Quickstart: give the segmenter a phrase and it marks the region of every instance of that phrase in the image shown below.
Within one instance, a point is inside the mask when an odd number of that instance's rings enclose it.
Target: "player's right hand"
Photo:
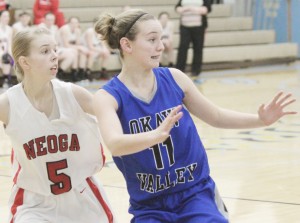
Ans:
[[[183,105],[179,105],[172,109],[172,110],[169,114],[156,130],[157,130],[158,134],[159,134],[160,142],[164,142],[169,136],[171,130],[176,122],[180,120],[183,115],[183,112],[181,112],[182,106]]]

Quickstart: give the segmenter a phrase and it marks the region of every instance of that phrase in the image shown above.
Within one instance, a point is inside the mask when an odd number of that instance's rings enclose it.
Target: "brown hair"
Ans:
[[[94,28],[97,33],[102,35],[101,39],[104,40],[111,49],[119,49],[122,57],[122,52],[120,48],[120,38],[125,37],[132,41],[134,40],[138,32],[137,25],[138,22],[156,19],[153,15],[149,14],[142,10],[138,9],[129,9],[114,17],[114,16],[108,13],[103,14],[99,16],[98,20],[95,24]]]
[[[19,81],[22,81],[24,77],[24,72],[18,61],[21,56],[29,56],[30,52],[31,46],[32,41],[42,34],[52,35],[51,34],[51,33],[48,29],[44,28],[36,27],[38,28],[32,28],[26,29],[16,33],[13,38],[12,43],[12,54],[14,61],[14,68],[16,72],[17,77]]]

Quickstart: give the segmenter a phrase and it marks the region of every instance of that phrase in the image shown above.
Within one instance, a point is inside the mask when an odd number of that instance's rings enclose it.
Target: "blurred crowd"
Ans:
[[[108,78],[106,63],[112,53],[101,40],[100,36],[94,32],[92,22],[89,27],[84,30],[81,29],[79,17],[72,17],[65,20],[63,13],[59,9],[58,0],[47,1],[43,0],[36,0],[31,13],[27,11],[23,11],[14,16],[14,21],[11,21],[11,12],[14,12],[5,1],[0,0],[0,74],[0,88],[6,83],[9,87],[18,83],[13,67],[14,63],[11,51],[11,44],[13,36],[18,32],[33,26],[40,26],[50,30],[57,41],[57,52],[59,63],[59,67],[57,75],[58,78],[65,81],[76,82],[85,79],[94,80],[92,79]],[[100,71],[93,72],[93,66],[97,59],[100,66]]]
[[[31,26],[41,26],[51,30],[58,43],[57,50],[59,61],[59,67],[57,75],[58,78],[65,81],[76,82],[86,79],[91,80],[108,79],[107,63],[111,55],[117,53],[112,51],[101,41],[101,37],[94,32],[92,20],[89,27],[82,28],[79,17],[71,17],[66,19],[63,13],[59,8],[59,0],[35,0],[32,11],[22,11],[15,15],[9,4],[4,0],[0,0],[0,88],[6,83],[9,87],[18,83],[13,67],[14,63],[11,52],[11,47],[12,37],[18,32]],[[186,40],[181,35],[178,48],[179,52],[177,56],[177,62],[174,53],[174,25],[168,12],[162,11],[157,17],[161,24],[163,29],[162,40],[165,48],[161,60],[161,66],[176,67],[184,72],[186,61],[186,54],[189,47]],[[182,5],[180,0],[174,8],[179,13],[188,7]],[[199,48],[200,60],[197,56],[195,64],[201,63],[203,43]],[[194,68],[194,75],[198,75],[201,71],[201,67]],[[131,8],[128,4],[121,9],[124,11]],[[198,41],[192,43],[196,47]],[[95,70],[95,62],[97,62],[97,70]],[[181,30],[185,27],[180,24]]]

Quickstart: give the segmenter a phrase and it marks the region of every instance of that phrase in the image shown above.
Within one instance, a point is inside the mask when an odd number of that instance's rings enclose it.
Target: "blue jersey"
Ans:
[[[137,203],[152,199],[162,195],[182,191],[206,179],[209,175],[209,168],[206,154],[195,125],[187,109],[183,107],[183,116],[173,127],[168,138],[164,142],[130,155],[126,155],[113,158],[117,166],[122,173],[126,180],[131,203]],[[116,77],[115,77],[102,87],[113,96],[118,103],[118,108],[117,113],[122,125],[125,134],[133,134],[150,131],[156,129],[174,107],[183,104],[184,93],[175,81],[168,68],[153,68],[156,79],[157,89],[152,99],[149,103],[145,102],[134,96],[124,84]]]

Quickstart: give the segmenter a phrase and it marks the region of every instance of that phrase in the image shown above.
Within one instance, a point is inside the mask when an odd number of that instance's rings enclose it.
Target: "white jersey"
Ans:
[[[100,34],[97,34],[94,30],[94,28],[88,28],[82,35],[81,41],[84,46],[88,47],[87,36],[90,33],[92,33],[93,37],[92,38],[92,43],[94,47],[100,46],[101,48],[102,46],[102,42],[100,40]]]
[[[58,44],[63,47],[67,47],[64,43],[64,39],[63,35],[68,35],[64,38],[67,38],[67,40],[70,44],[75,45],[77,44],[77,39],[79,38],[80,40],[81,32],[80,28],[76,28],[73,32],[69,24],[65,24],[65,25],[61,27],[58,31]]]
[[[5,53],[10,52],[10,48],[12,35],[12,28],[10,26],[6,25],[4,26],[0,26],[0,52],[4,52]]]
[[[43,113],[34,108],[25,94],[21,84],[19,84],[7,90],[10,107],[10,114],[9,123],[6,127],[6,132],[11,140],[14,152],[14,181],[18,187],[43,195],[48,195],[52,194],[57,195],[67,192],[81,184],[81,183],[101,169],[104,163],[104,158],[100,140],[100,135],[95,118],[85,113],[77,102],[72,92],[71,84],[63,82],[53,78],[52,83],[54,92],[58,107],[59,118],[51,120]]]
[[[28,25],[24,25],[20,22],[17,22],[13,24],[12,27],[13,28],[15,33],[19,32],[26,29],[28,29],[31,27]]]

